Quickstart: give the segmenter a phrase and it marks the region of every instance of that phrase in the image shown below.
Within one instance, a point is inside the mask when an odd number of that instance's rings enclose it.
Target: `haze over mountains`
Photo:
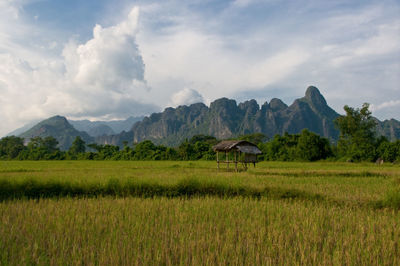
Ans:
[[[46,137],[51,136],[55,137],[58,141],[60,145],[58,145],[61,150],[65,150],[69,148],[76,137],[79,136],[87,143],[94,143],[94,138],[90,136],[86,132],[77,130],[69,123],[65,117],[59,116],[54,116],[39,123],[27,131],[18,136],[24,138],[26,143],[30,139],[38,136],[43,138]]]
[[[69,120],[72,126],[74,126],[77,130],[81,131],[85,131],[91,136],[96,137],[104,135],[120,134],[123,131],[128,131],[131,129],[133,124],[139,121],[143,120],[144,116],[134,117],[132,116],[124,120],[104,121],[75,120]]]
[[[87,144],[95,142],[95,137],[106,135],[120,134],[123,131],[128,131],[134,123],[143,119],[143,117],[130,117],[126,120],[104,121],[74,120],[68,120],[64,117],[60,116],[55,116],[37,123],[29,124],[6,135],[16,135],[25,138],[28,142],[30,138],[38,136],[42,137],[53,136],[59,141],[59,147],[63,150],[68,149],[76,136],[80,136]]]
[[[56,116],[43,121],[19,136],[28,139],[35,136],[53,136],[58,140],[61,149],[68,149],[75,137],[80,135],[87,143],[110,144],[122,146],[123,141],[138,142],[149,139],[158,144],[174,146],[195,135],[201,134],[214,136],[218,139],[226,139],[245,134],[260,132],[272,138],[275,134],[294,133],[299,133],[302,129],[306,128],[333,141],[338,139],[339,133],[333,122],[339,115],[336,111],[329,107],[325,99],[316,87],[311,86],[306,89],[305,96],[296,100],[289,106],[279,99],[275,98],[259,106],[255,100],[250,100],[237,104],[235,100],[224,98],[218,99],[211,103],[209,107],[202,103],[198,103],[187,106],[180,106],[176,108],[166,108],[163,112],[155,113],[143,118],[131,117],[124,121],[96,122],[91,122],[87,120],[75,121],[68,121],[64,117]],[[386,136],[390,140],[400,139],[400,122],[394,119],[382,121],[377,120],[377,134]]]

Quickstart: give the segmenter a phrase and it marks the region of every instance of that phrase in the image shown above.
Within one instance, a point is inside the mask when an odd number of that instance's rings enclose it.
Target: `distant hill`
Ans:
[[[336,111],[329,107],[325,99],[316,87],[311,86],[306,89],[305,96],[296,100],[289,106],[279,99],[275,98],[259,106],[255,100],[251,100],[237,104],[235,100],[224,98],[218,99],[211,103],[209,108],[200,102],[189,106],[180,106],[176,108],[166,108],[162,113],[155,113],[136,123],[130,131],[121,135],[105,136],[101,138],[96,138],[96,142],[120,145],[124,140],[138,142],[148,139],[158,144],[174,146],[197,134],[212,135],[219,139],[224,139],[236,137],[240,135],[260,132],[270,137],[287,132],[292,134],[301,132],[304,128],[335,141],[339,138],[339,132],[335,127],[333,122],[339,115]],[[377,120],[377,134],[386,136],[390,140],[400,139],[400,122],[393,119],[382,121]]]
[[[380,135],[387,137],[389,140],[394,141],[398,139],[400,139],[400,121],[393,119],[389,119],[391,120],[385,120],[382,122],[378,120],[377,121],[377,133]]]
[[[219,99],[211,103],[209,107],[201,103],[193,104],[189,106],[180,106],[177,108],[167,108],[161,113],[155,113],[135,124],[132,129],[133,141],[139,142],[145,139],[150,139],[157,143],[169,145],[177,145],[183,140],[197,134],[203,134],[215,136],[219,139],[225,139],[256,132],[260,132],[270,137],[276,134],[293,133],[299,133],[302,129],[306,128],[320,135],[334,140],[338,138],[338,131],[334,128],[333,120],[340,115],[329,107],[324,98],[316,87],[311,86],[307,90],[304,97],[296,100],[292,105],[288,106],[280,100],[276,98],[272,99],[270,103],[266,102],[260,107],[255,100],[250,100],[243,103],[237,104],[235,100],[224,98]]]
[[[27,131],[18,136],[28,140],[34,137],[38,136],[43,138],[45,137],[52,136],[57,139],[59,143],[58,147],[62,150],[66,150],[70,147],[76,136],[80,136],[86,143],[94,143],[94,138],[90,136],[85,132],[76,130],[67,120],[65,117],[59,116],[54,116],[39,123]]]
[[[333,121],[340,115],[329,106],[317,87],[311,86],[306,89],[305,96],[296,100],[289,106],[279,99],[275,98],[259,106],[255,100],[250,100],[237,104],[235,100],[224,98],[218,99],[211,103],[209,107],[202,103],[198,103],[187,106],[180,106],[176,108],[166,108],[163,112],[154,113],[147,117],[131,117],[126,120],[105,122],[101,121],[93,122],[86,120],[68,122],[64,117],[56,116],[41,122],[20,136],[30,138],[34,136],[53,136],[59,140],[61,149],[67,149],[78,134],[88,143],[95,142],[99,144],[109,144],[122,146],[124,141],[133,142],[140,142],[144,140],[151,140],[155,143],[171,146],[175,146],[197,134],[211,135],[219,139],[226,139],[236,137],[240,135],[260,132],[271,138],[276,134],[292,133],[298,133],[305,128],[320,135],[328,138],[333,141],[338,140],[339,132],[335,127]],[[377,133],[386,137],[390,140],[400,139],[400,122],[394,119],[382,121],[377,120]]]
[[[25,132],[34,126],[38,123],[40,122],[40,120],[38,121],[34,121],[30,122],[27,124],[19,128],[14,130],[11,132],[5,135],[8,136],[17,136]]]
[[[74,126],[78,130],[87,132],[91,136],[96,137],[104,135],[109,135],[118,134],[124,131],[129,131],[135,123],[142,120],[145,116],[141,116],[135,117],[132,116],[124,120],[102,121],[77,120],[69,120],[70,124]]]

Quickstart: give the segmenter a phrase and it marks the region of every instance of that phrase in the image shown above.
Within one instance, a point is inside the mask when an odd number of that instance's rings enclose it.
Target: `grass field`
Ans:
[[[343,163],[294,163],[264,162],[246,172],[217,171],[215,162],[164,162],[66,161],[44,161],[34,162],[0,161],[0,263],[4,265],[17,264],[139,264],[143,265],[254,264],[322,264],[326,265],[359,264],[400,265],[400,167],[396,165],[355,164]]]

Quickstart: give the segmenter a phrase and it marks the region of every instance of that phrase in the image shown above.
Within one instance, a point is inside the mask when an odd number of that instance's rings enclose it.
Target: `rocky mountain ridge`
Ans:
[[[68,121],[65,117],[59,116],[55,116],[44,120],[33,127],[19,136],[23,138],[27,141],[34,137],[38,136],[44,138],[50,136],[56,138],[59,143],[58,146],[61,150],[66,150],[69,148],[76,137],[79,136],[87,143],[91,143],[94,142],[94,138],[90,136],[85,132],[76,130]]]
[[[134,123],[142,120],[145,116],[131,116],[126,119],[121,120],[101,121],[79,120],[74,120],[68,119],[68,121],[73,127],[79,131],[84,131],[93,137],[96,137],[104,135],[109,135],[118,134],[124,131],[129,131],[132,127]],[[7,136],[18,136],[22,134],[27,131],[40,122],[40,121],[34,121],[27,124],[5,135]]]
[[[219,139],[225,139],[256,132],[260,132],[270,137],[276,134],[293,133],[299,133],[302,129],[306,128],[320,135],[334,140],[338,138],[338,131],[334,128],[333,120],[340,115],[329,107],[324,98],[316,87],[310,86],[307,90],[304,97],[296,100],[289,106],[276,98],[260,106],[254,99],[237,104],[235,100],[224,98],[218,99],[211,103],[209,107],[201,103],[193,104],[189,106],[180,106],[176,108],[167,108],[161,113],[155,113],[135,124],[131,129],[134,141],[139,142],[145,139],[149,139],[157,143],[169,145],[177,145],[183,140],[197,134],[212,135]],[[118,144],[115,137],[111,142]]]
[[[135,123],[129,130],[116,134],[98,134],[94,137],[89,136],[85,131],[72,131],[70,127],[64,125],[69,121],[59,122],[60,127],[58,131],[51,127],[45,128],[45,120],[20,136],[27,138],[37,135],[46,136],[51,133],[58,139],[64,149],[69,147],[76,135],[80,135],[87,143],[94,142],[101,144],[109,144],[122,146],[124,141],[133,142],[140,142],[144,140],[151,140],[155,143],[171,146],[175,146],[197,134],[211,135],[219,139],[233,138],[242,135],[260,132],[271,138],[276,134],[293,133],[298,133],[305,128],[320,135],[328,138],[333,141],[337,140],[339,133],[332,122],[340,115],[329,106],[317,87],[311,86],[306,89],[305,96],[296,100],[289,106],[277,98],[273,98],[270,102],[266,102],[260,106],[255,100],[250,100],[237,104],[235,100],[224,98],[218,99],[211,103],[209,107],[202,103],[198,103],[187,106],[180,106],[176,108],[167,108],[162,112],[152,114]],[[382,121],[377,120],[377,134],[386,136],[390,140],[400,139],[400,122],[394,119]],[[56,121],[62,117],[54,117]],[[72,136],[67,138],[68,133]],[[103,132],[109,129],[104,128]]]
[[[112,135],[122,133],[122,131],[128,131],[132,128],[133,124],[137,122],[142,120],[145,116],[139,116],[135,117],[131,116],[128,118],[123,120],[101,121],[79,120],[68,120],[72,126],[74,126],[77,130],[82,131],[86,131],[90,136],[94,137],[98,137],[104,135]]]

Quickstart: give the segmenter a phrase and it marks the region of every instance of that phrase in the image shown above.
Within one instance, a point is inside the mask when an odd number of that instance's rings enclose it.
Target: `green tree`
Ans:
[[[341,157],[345,157],[354,161],[370,160],[374,160],[375,156],[375,131],[376,123],[371,114],[368,103],[364,103],[361,109],[355,109],[346,105],[344,108],[346,114],[337,118],[334,123],[340,131],[340,134],[338,144],[338,155]]]
[[[41,147],[43,147],[43,139],[40,137],[34,137],[30,139],[30,141],[27,146],[27,151],[28,149],[25,160],[26,159],[36,160],[43,159],[45,155],[45,150]]]
[[[165,152],[166,154],[167,161],[168,160],[178,160],[180,159],[178,153],[175,148],[168,147]]]
[[[132,148],[127,144],[129,144],[128,141],[123,141],[123,148],[119,153],[118,159],[121,160],[132,160],[134,156],[134,152]],[[116,157],[115,159],[117,159]]]
[[[73,141],[71,146],[69,150],[69,153],[75,155],[81,153],[85,153],[86,149],[85,142],[80,136],[77,136],[74,141]]]
[[[178,149],[178,153],[182,160],[193,160],[197,158],[197,155],[193,144],[186,140],[179,145]]]
[[[25,148],[23,139],[15,136],[7,136],[9,137],[5,137],[0,140],[0,158],[9,159],[16,159]]]
[[[180,155],[182,160],[197,160],[201,159],[208,160],[215,160],[215,153],[212,148],[218,142],[216,138],[212,136],[204,135],[194,135],[189,141],[185,141],[178,147],[178,151]]]
[[[296,151],[297,159],[307,161],[314,161],[324,159],[332,155],[332,151],[328,139],[323,138],[316,134],[305,129],[301,133],[298,139],[298,142],[296,146]]]
[[[239,140],[245,140],[253,143],[257,145],[264,142],[268,139],[268,137],[262,133],[255,133],[251,134],[243,135],[239,136]]]
[[[135,160],[151,160],[156,150],[156,147],[153,142],[149,140],[145,140],[145,141],[139,143],[135,145],[134,152],[135,152],[134,157]]]
[[[26,159],[36,160],[49,159],[63,159],[64,157],[63,155],[57,147],[58,143],[58,142],[54,137],[50,136],[49,136],[45,138],[44,139],[38,136],[37,137],[31,138],[30,142],[28,143],[27,150],[27,154],[23,157]]]
[[[385,141],[381,142],[377,149],[377,155],[385,161],[388,162],[393,162],[400,159],[400,140],[395,141],[397,142],[393,142]]]
[[[109,145],[111,144],[107,144],[105,145],[98,145],[98,152],[97,157],[96,159],[100,160],[118,159],[119,151],[119,146]]]
[[[102,150],[103,146],[96,143],[93,143],[86,145],[91,149],[96,151],[99,152]]]
[[[43,147],[47,153],[53,153],[57,151],[58,150],[57,146],[59,142],[53,137],[51,136],[49,136],[44,138],[42,143]]]
[[[328,158],[328,157],[333,155],[332,149],[328,139],[322,137],[306,129],[305,129],[299,134],[290,134],[286,133],[282,136],[276,134],[273,139],[265,143],[261,143],[258,145],[263,153],[264,160],[292,161],[298,160],[303,161],[314,161]]]
[[[214,145],[215,144],[217,143],[217,139],[215,137],[207,135],[203,135],[202,134],[198,135],[194,135],[188,142],[191,144],[195,144],[197,142],[202,142]]]
[[[296,156],[296,147],[298,142],[299,134],[288,134],[287,132],[282,136],[276,134],[273,139],[266,143],[262,143],[258,145],[263,153],[264,159],[272,161],[276,160],[281,161],[291,161],[295,160]]]

